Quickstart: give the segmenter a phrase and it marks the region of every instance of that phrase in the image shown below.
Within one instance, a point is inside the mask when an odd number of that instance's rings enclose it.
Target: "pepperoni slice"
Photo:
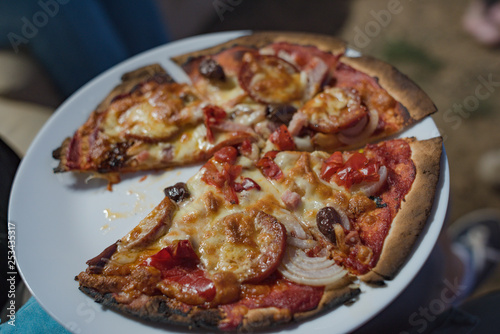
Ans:
[[[239,282],[252,283],[261,282],[275,271],[282,259],[286,245],[286,229],[275,217],[257,210],[249,212],[238,212],[217,220],[213,220],[207,229],[200,246],[201,259],[208,271],[212,273],[223,271],[228,271],[234,273]]]
[[[366,107],[361,103],[361,99],[356,90],[347,88],[327,88],[305,104],[299,111],[299,113],[305,114],[311,128],[318,132],[327,133],[336,133],[344,129],[350,128],[357,123],[369,113]]]
[[[271,104],[285,104],[302,99],[304,92],[304,88],[300,81],[300,73],[293,65],[282,59],[275,56],[261,55],[250,53],[244,55],[238,79],[241,87],[255,100],[262,103]]]

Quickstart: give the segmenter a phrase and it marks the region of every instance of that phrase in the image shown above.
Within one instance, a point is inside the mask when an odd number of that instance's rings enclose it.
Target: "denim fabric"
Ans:
[[[40,333],[63,334],[67,334],[71,333],[68,331],[57,322],[47,313],[44,310],[32,296],[26,304],[21,307],[15,315],[15,321],[13,322],[14,326],[6,322],[0,325],[0,334],[11,334],[18,333],[20,334],[31,333],[35,334]]]

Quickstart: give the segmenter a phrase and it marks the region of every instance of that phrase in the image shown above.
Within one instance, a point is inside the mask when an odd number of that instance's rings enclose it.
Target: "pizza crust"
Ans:
[[[249,310],[245,316],[241,325],[238,329],[238,332],[252,332],[255,330],[272,327],[283,324],[292,322],[296,322],[304,320],[328,311],[351,300],[360,294],[361,290],[352,284],[353,277],[346,276],[333,286],[325,288],[323,295],[317,307],[313,310],[306,312],[296,313],[292,315],[289,310],[280,309],[273,307]]]
[[[128,304],[119,303],[111,293],[102,294],[96,290],[88,287],[81,286],[79,289],[95,301],[112,310],[136,317],[142,320],[174,325],[202,328],[212,330],[217,330],[217,327],[223,316],[222,312],[218,309],[207,309],[195,307],[185,309],[177,302],[167,297],[161,296],[142,296]]]
[[[355,69],[365,73],[370,76],[377,78],[379,84],[383,88],[395,99],[403,105],[408,113],[408,117],[405,121],[405,126],[410,125],[437,111],[436,107],[428,95],[417,85],[393,66],[372,57],[366,56],[352,58],[348,57],[341,57],[339,61]]]
[[[193,58],[207,55],[216,54],[235,45],[260,48],[276,42],[287,42],[306,46],[308,45],[315,46],[319,49],[326,52],[330,52],[334,54],[344,54],[346,47],[346,42],[334,37],[323,35],[309,33],[287,32],[277,32],[263,31],[253,33],[250,35],[243,36],[215,46],[201,50],[195,51],[174,57],[172,59],[175,63],[181,66]]]
[[[187,326],[191,328],[196,328],[212,330],[219,330],[219,325],[225,320],[225,314],[220,308],[205,308],[196,306],[188,307],[170,298],[163,296],[149,296],[143,295],[126,304],[118,302],[112,293],[101,294],[98,290],[80,285],[79,289],[95,301],[112,310],[136,317],[142,320],[171,325]],[[332,309],[356,297],[360,292],[360,288],[352,286],[352,277],[346,277],[336,285],[326,289],[318,306],[313,310],[292,315],[289,310],[272,307],[250,309],[243,319],[241,325],[237,328],[237,332],[252,332],[259,329],[275,327],[280,325],[303,320]]]
[[[401,208],[392,222],[391,227],[387,236],[378,262],[372,271],[360,277],[361,280],[368,283],[380,284],[384,280],[390,280],[394,278],[408,258],[412,251],[413,247],[425,225],[430,214],[433,206],[436,189],[440,173],[440,163],[442,151],[442,137],[438,137],[426,140],[409,142],[412,152],[411,158],[415,164],[416,172],[416,177],[409,192],[405,197],[401,204]]]

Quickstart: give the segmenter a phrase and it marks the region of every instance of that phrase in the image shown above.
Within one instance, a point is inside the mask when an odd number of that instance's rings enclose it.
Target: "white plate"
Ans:
[[[179,331],[184,329],[159,326],[138,321],[103,308],[78,290],[74,277],[86,267],[85,262],[119,239],[137,224],[163,197],[163,188],[176,182],[187,180],[199,167],[176,169],[147,176],[144,181],[141,174],[127,177],[109,193],[101,180],[92,180],[86,184],[83,178],[70,174],[53,174],[51,169],[58,164],[51,156],[52,150],[58,147],[64,138],[72,134],[87,118],[90,112],[118,82],[123,73],[151,63],[159,63],[177,79],[187,80],[186,76],[170,61],[170,57],[220,43],[249,32],[224,32],[190,38],[153,49],[130,59],[114,67],[88,83],[64,103],[45,125],[35,139],[22,162],[15,179],[10,202],[9,219],[16,227],[16,254],[22,277],[37,300],[53,317],[69,330],[78,333],[94,333],[106,331],[128,333],[136,332],[147,333]],[[397,277],[383,288],[371,288],[363,285],[359,300],[350,306],[341,306],[324,315],[296,325],[284,327],[282,331],[298,333],[340,333],[353,330],[373,317],[398,296],[415,276],[429,255],[440,232],[447,209],[449,193],[449,174],[446,155],[443,155],[441,177],[433,210],[425,230],[422,234],[413,253]],[[424,139],[437,136],[439,132],[430,117],[400,135]]]

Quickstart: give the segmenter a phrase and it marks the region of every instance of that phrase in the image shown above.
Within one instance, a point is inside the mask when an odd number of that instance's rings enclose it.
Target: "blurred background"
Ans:
[[[0,138],[14,151],[9,153],[10,160],[2,155],[0,163],[4,176],[15,168],[19,161],[12,157],[13,152],[22,158],[36,133],[59,105],[73,92],[86,82],[113,65],[137,53],[167,42],[195,35],[220,31],[245,29],[306,31],[337,36],[347,41],[352,48],[389,62],[411,78],[431,96],[439,111],[433,117],[442,134],[451,169],[451,196],[448,225],[465,214],[481,208],[500,208],[500,51],[490,31],[486,39],[471,33],[470,17],[477,8],[471,6],[471,0],[351,0],[270,1],[260,0],[159,0],[150,2],[128,1],[88,1],[92,4],[82,10],[83,2],[71,2],[67,0],[13,1],[0,0]],[[495,273],[473,293],[479,295],[500,288],[500,267]],[[6,203],[10,183],[1,183],[2,203]],[[1,207],[2,223],[6,221],[6,204]],[[5,250],[5,230],[2,230],[2,246]],[[30,3],[19,7],[14,3]],[[2,266],[7,257],[2,255]]]

